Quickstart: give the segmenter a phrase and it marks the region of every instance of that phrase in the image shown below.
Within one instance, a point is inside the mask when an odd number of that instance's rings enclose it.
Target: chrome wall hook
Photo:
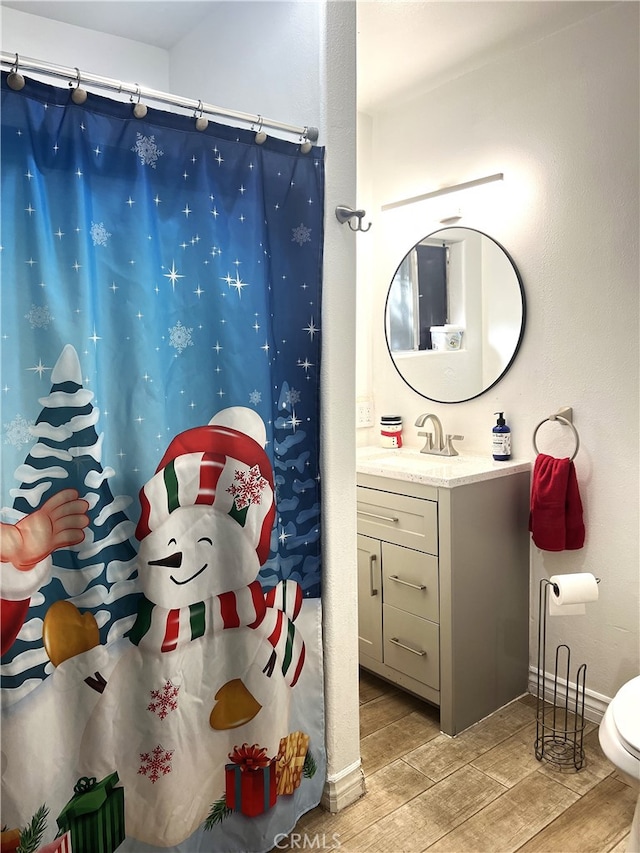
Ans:
[[[348,222],[349,226],[352,231],[359,231],[365,233],[372,227],[370,222],[366,228],[362,228],[362,218],[366,215],[366,211],[362,210],[354,210],[347,206],[341,205],[336,207],[335,212],[336,217],[340,224],[344,224]],[[355,218],[358,220],[357,226],[353,227],[351,220]]]

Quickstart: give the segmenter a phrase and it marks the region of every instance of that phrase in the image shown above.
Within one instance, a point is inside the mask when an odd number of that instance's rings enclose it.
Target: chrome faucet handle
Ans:
[[[451,456],[459,455],[457,449],[453,446],[452,442],[456,440],[463,440],[465,436],[459,435],[450,435],[448,433],[445,437],[445,454]]]
[[[421,451],[426,453],[433,450],[433,433],[429,431],[418,431],[418,436],[421,436],[425,438],[425,444]]]

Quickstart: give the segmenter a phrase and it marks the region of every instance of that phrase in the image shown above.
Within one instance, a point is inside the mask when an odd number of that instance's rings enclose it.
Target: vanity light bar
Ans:
[[[404,205],[418,202],[450,193],[497,181],[501,181],[505,178],[502,172],[454,185],[442,188],[420,195],[398,201],[385,204],[381,208],[382,211],[393,209]]]

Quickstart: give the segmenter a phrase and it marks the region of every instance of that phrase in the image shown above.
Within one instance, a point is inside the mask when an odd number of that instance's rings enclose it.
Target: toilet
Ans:
[[[638,797],[626,853],[640,853],[640,676],[637,676],[622,686],[609,704],[599,728],[599,738],[601,747],[605,755],[625,778],[638,789]]]

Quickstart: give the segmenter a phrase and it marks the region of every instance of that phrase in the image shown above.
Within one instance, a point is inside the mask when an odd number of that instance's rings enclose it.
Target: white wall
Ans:
[[[321,94],[321,57],[324,2],[295,3],[290,0],[245,0],[234,2],[210,2],[211,13],[201,26],[170,50],[171,83],[173,90],[219,105],[250,113],[256,113],[295,125],[318,124],[320,120]]]
[[[359,365],[357,394],[372,394],[377,417],[384,409],[404,416],[406,443],[419,446],[414,421],[419,412],[433,411],[441,418],[447,432],[466,435],[461,450],[489,455],[494,412],[503,410],[512,429],[514,455],[533,460],[532,435],[537,423],[563,406],[572,406],[582,445],[575,461],[584,507],[587,538],[583,550],[555,554],[531,549],[531,663],[536,657],[537,593],[540,578],[564,572],[589,571],[602,578],[599,603],[588,606],[588,616],[562,620],[562,640],[571,646],[574,661],[588,663],[587,690],[611,698],[623,682],[640,671],[638,514],[639,430],[638,308],[639,28],[637,3],[620,3],[403,105],[373,117],[370,163],[362,162],[360,193],[373,195],[372,231],[358,237],[373,256],[374,279],[367,276],[363,316],[372,318],[368,346],[361,343],[357,353],[370,367]],[[438,220],[459,204],[464,216],[459,224],[485,231],[507,248],[521,272],[527,299],[527,325],[521,350],[508,375],[485,395],[463,404],[433,404],[406,387],[393,368],[384,343],[383,309],[387,288],[399,260],[417,240],[440,226]],[[472,189],[459,198],[445,197],[381,213],[380,205],[497,172],[505,172],[505,183]],[[548,425],[537,434],[540,450],[560,456],[572,453],[571,432]],[[358,444],[376,441],[376,429],[358,431]],[[561,641],[556,620],[549,636],[550,645]]]
[[[332,212],[336,205],[355,201],[355,3],[313,2],[211,2],[211,15],[169,52],[131,41],[2,7],[2,49],[196,99],[244,112],[253,112],[294,125],[318,125],[321,145],[326,145],[326,217],[323,296],[322,441],[325,705],[328,779],[342,804],[361,793],[357,674],[354,415],[355,373],[354,341],[355,333],[355,235],[338,224]],[[113,15],[118,15],[124,5],[114,0]],[[48,78],[51,85],[66,85]]]
[[[369,350],[373,340],[371,336],[374,301],[374,256],[372,245],[376,238],[377,223],[375,231],[369,232],[367,237],[362,234],[356,235],[357,259],[356,297],[357,301],[356,350],[356,387],[358,395],[366,396],[370,394],[372,385],[372,361]],[[364,221],[364,228],[370,223],[374,203],[371,170],[373,151],[373,125],[371,117],[362,113],[358,113],[357,120],[357,202],[354,207],[364,209],[368,214]],[[364,432],[359,430],[358,437]],[[377,339],[376,346],[381,342]]]
[[[356,243],[354,234],[339,224],[334,214],[337,205],[356,201],[356,9],[353,0],[326,3],[322,64],[323,120],[320,125],[327,145],[323,289],[323,357],[321,381],[322,428],[323,588],[326,732],[329,788],[332,800],[328,805],[335,811],[365,793],[360,766],[357,610],[355,443],[355,415],[353,403],[355,394]]]
[[[2,6],[0,10],[0,29],[2,50],[64,66],[81,69],[92,73],[165,91],[169,89],[169,57],[165,50],[128,39],[109,35],[69,24],[63,23]],[[54,78],[39,77],[50,85],[66,86],[65,81]],[[114,93],[96,89],[98,94],[116,97]],[[127,95],[118,98],[128,100]]]

